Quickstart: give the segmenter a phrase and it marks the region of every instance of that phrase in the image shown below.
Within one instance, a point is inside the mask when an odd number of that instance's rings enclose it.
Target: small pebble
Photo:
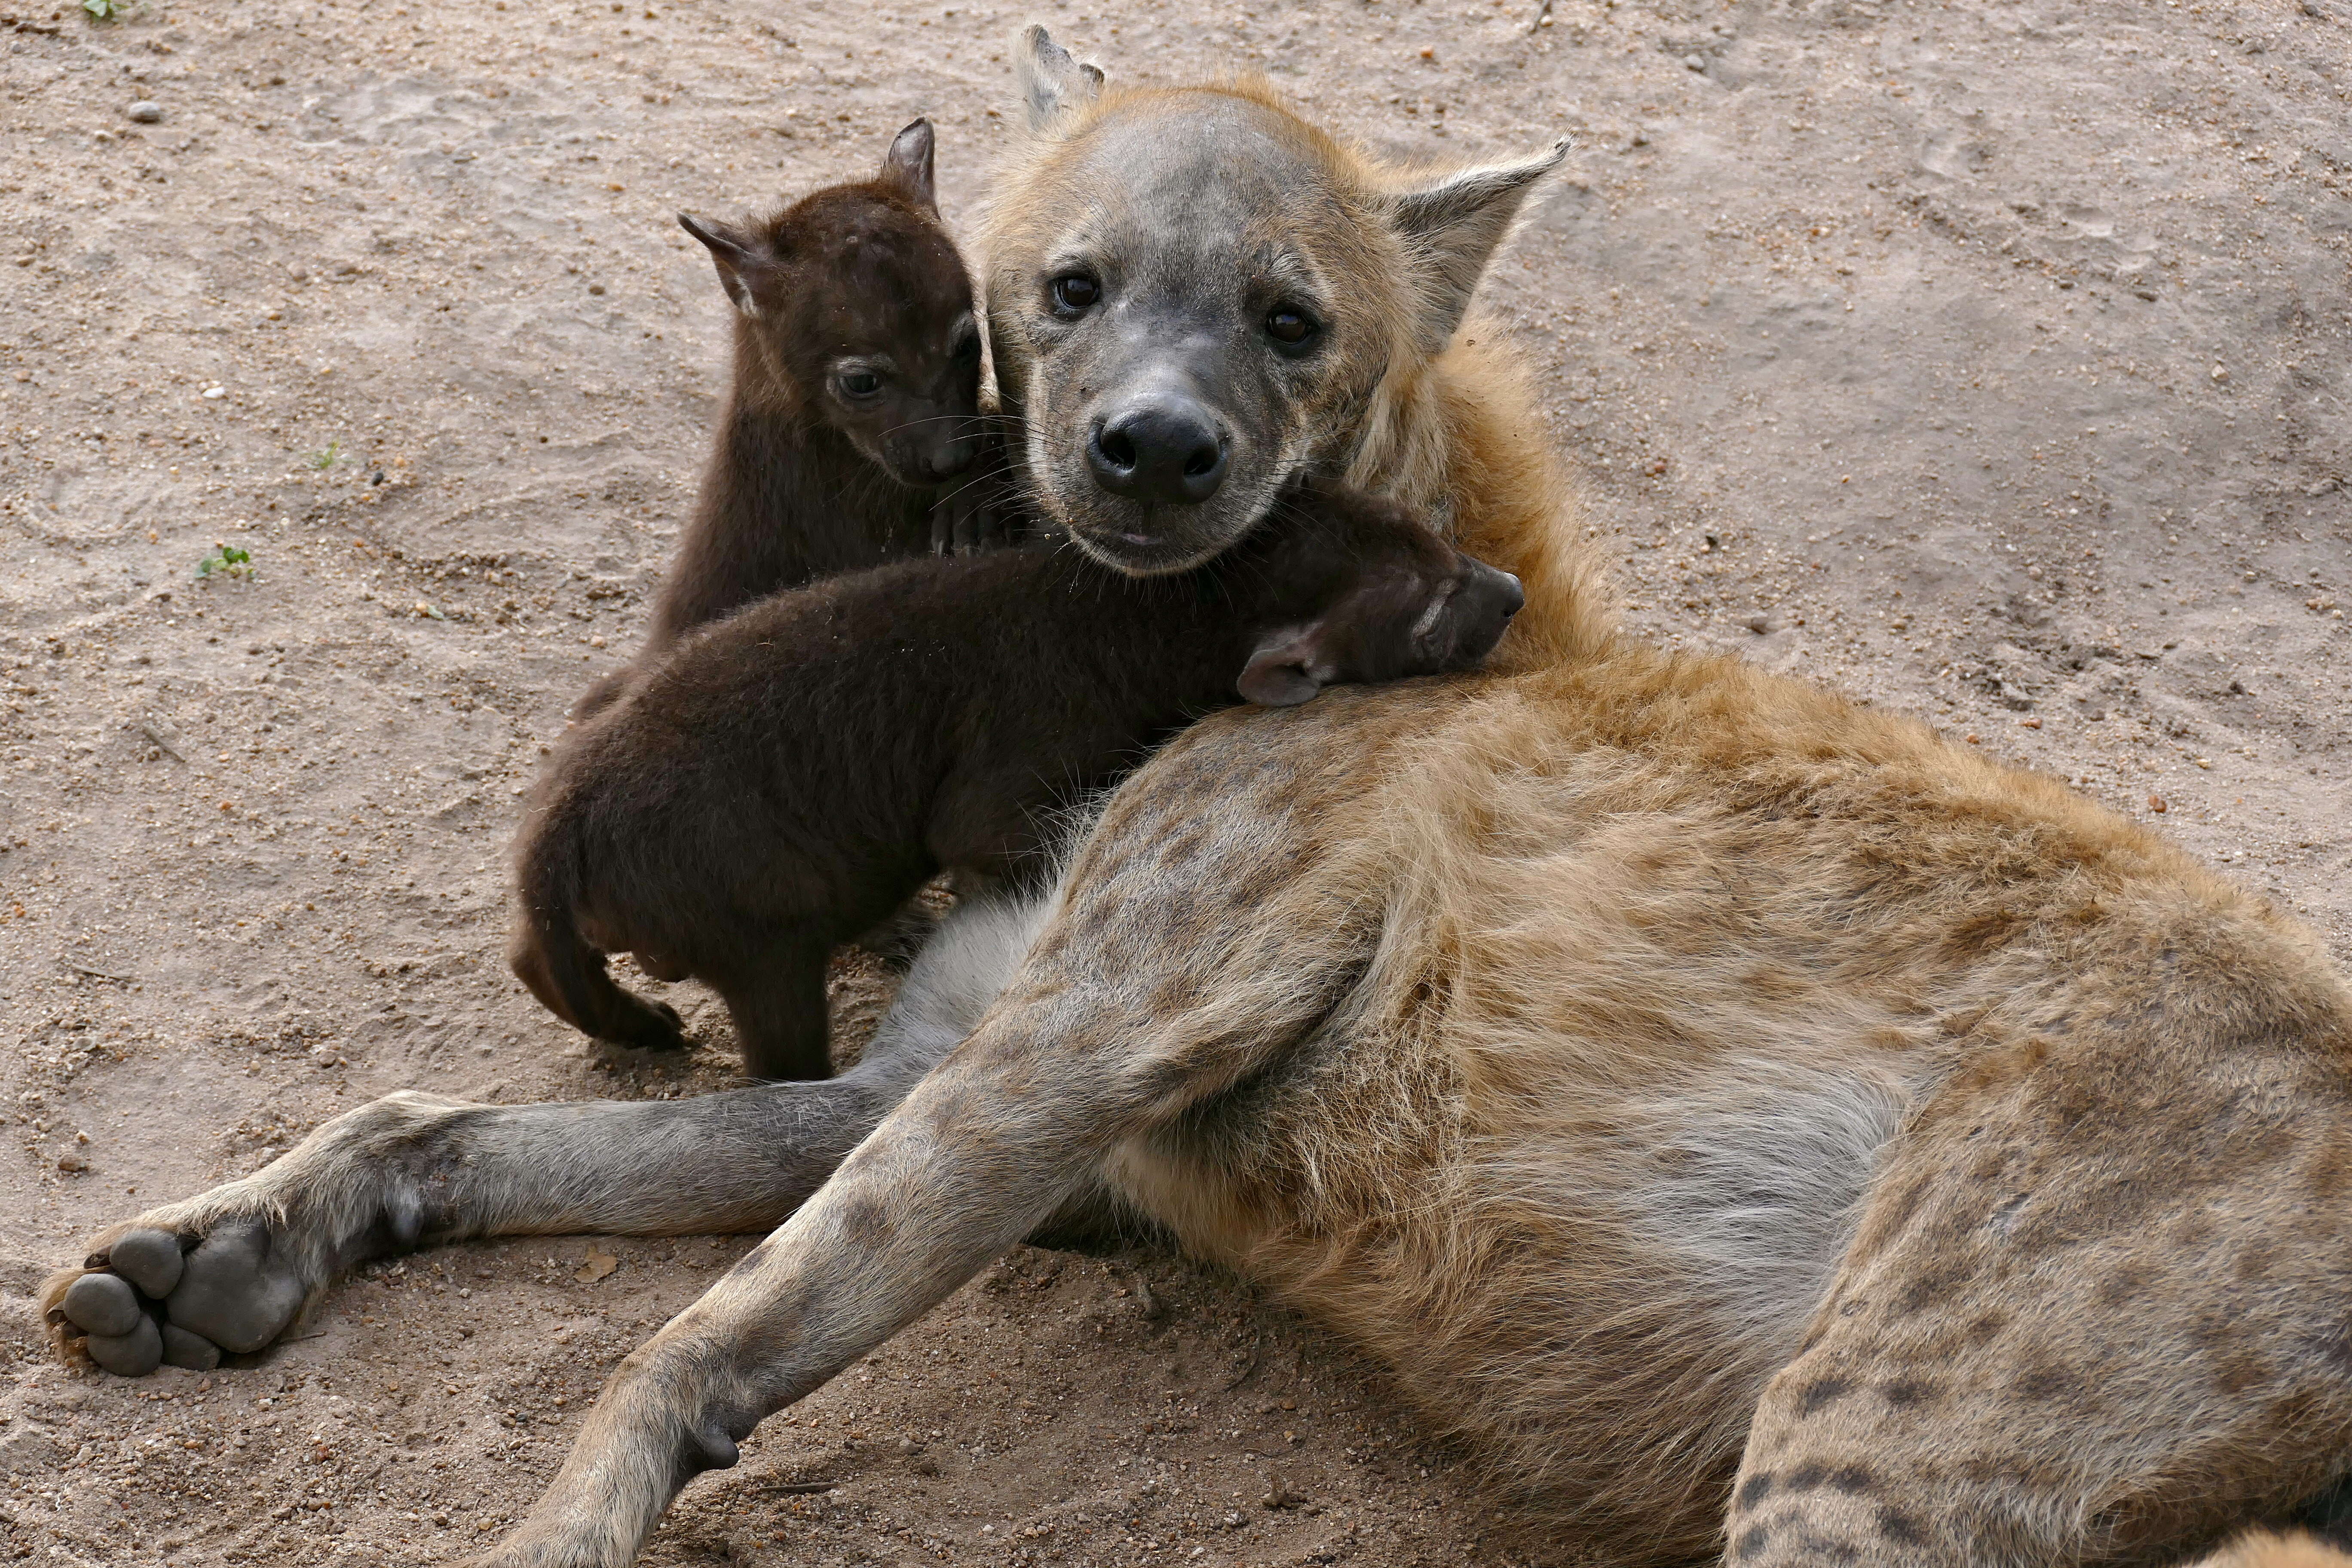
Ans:
[[[1771,619],[1768,615],[1757,614],[1745,617],[1743,624],[1750,632],[1760,636],[1767,634],[1773,629]]]
[[[90,1335],[85,1342],[89,1355],[104,1370],[125,1377],[140,1377],[152,1373],[161,1364],[163,1353],[162,1337],[154,1321],[141,1313],[132,1331],[121,1336]]]
[[[118,1337],[133,1333],[142,1319],[138,1300],[129,1282],[114,1274],[86,1274],[68,1288],[61,1304],[71,1321],[93,1335]]]
[[[127,1232],[108,1248],[109,1266],[148,1296],[160,1300],[168,1296],[180,1281],[184,1261],[176,1237],[161,1228],[144,1227]]]
[[[1694,54],[1684,57],[1682,62],[1687,69],[1696,72],[1703,72],[1706,68],[1706,63],[1703,57]]]
[[[163,118],[163,111],[161,105],[152,100],[142,100],[133,101],[127,109],[127,117],[137,123],[159,123]]]

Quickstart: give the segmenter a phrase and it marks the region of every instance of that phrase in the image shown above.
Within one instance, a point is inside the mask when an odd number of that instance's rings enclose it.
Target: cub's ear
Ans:
[[[1105,79],[1103,72],[1093,64],[1079,62],[1040,26],[1033,24],[1025,29],[1015,50],[1016,76],[1031,132],[1040,135],[1055,135],[1062,121],[1099,96]]]
[[[725,292],[743,315],[757,321],[761,313],[748,278],[769,259],[767,247],[736,226],[679,212],[677,218],[682,227],[709,249]]]
[[[1300,705],[1314,697],[1334,674],[1326,662],[1323,649],[1324,624],[1320,622],[1280,629],[1270,634],[1253,653],[1236,683],[1238,693],[1248,702],[1271,707]]]
[[[1458,328],[1483,274],[1537,182],[1559,165],[1570,146],[1564,137],[1546,151],[1515,160],[1454,170],[1418,187],[1389,191],[1384,202],[1391,225],[1404,241],[1420,283],[1421,343],[1426,353],[1439,353]]]
[[[894,184],[919,205],[937,215],[934,184],[934,130],[929,120],[918,118],[896,135],[885,157],[880,176],[886,183]]]

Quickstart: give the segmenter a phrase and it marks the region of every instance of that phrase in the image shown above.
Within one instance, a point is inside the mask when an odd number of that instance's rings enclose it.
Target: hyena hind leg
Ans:
[[[1939,1098],[1886,1151],[1852,1247],[1801,1352],[1769,1381],[1757,1411],[1727,1522],[1727,1561],[1740,1568],[1843,1561],[1916,1563],[2180,1562],[2249,1528],[2324,1522],[2329,1492],[2352,1465],[2352,1364],[2343,1354],[2342,1303],[2352,1291],[2352,1207],[2306,1201],[2341,1185],[2336,1137],[2352,1100],[2326,1064],[2284,1050],[2189,1053],[2172,1042],[2133,1042],[2129,1050],[2056,1052],[2000,1082],[1990,1068]],[[2104,1079],[2118,1102],[2055,1128],[2052,1102],[2084,1103],[2081,1084]]]

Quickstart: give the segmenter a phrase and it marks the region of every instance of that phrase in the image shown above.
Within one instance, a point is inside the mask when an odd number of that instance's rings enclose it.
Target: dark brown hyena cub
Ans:
[[[1323,685],[1465,669],[1487,654],[1521,601],[1517,579],[1464,556],[1395,505],[1351,491],[1297,492],[1244,542],[1202,568],[1138,580],[1042,542],[974,557],[908,561],[773,596],[697,634],[565,741],[542,782],[518,849],[520,923],[509,952],[515,972],[551,1010],[593,1037],[643,1047],[683,1043],[677,1015],[622,990],[606,973],[604,954],[629,950],[656,974],[701,977],[722,994],[755,1077],[820,1078],[829,1070],[824,974],[829,949],[875,924],[943,867],[1006,875],[1034,868],[1044,826],[1058,805],[1116,779],[1175,728],[1239,698],[1268,705],[1305,702]]]
[[[932,127],[919,119],[897,135],[876,179],[824,188],[766,218],[732,225],[680,214],[679,223],[707,247],[737,313],[731,384],[694,516],[668,573],[634,668],[649,668],[680,636],[768,593],[990,533],[1002,524],[1008,490],[992,477],[1001,469],[1002,444],[987,438],[979,400],[982,342],[968,272],[935,207]],[[601,680],[574,710],[582,717],[607,704],[633,674],[626,668]]]

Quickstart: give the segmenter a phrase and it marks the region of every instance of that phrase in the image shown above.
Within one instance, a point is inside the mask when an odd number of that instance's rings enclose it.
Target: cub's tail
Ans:
[[[619,986],[609,975],[604,953],[585,941],[578,929],[578,911],[586,879],[586,836],[582,830],[579,804],[558,784],[548,792],[520,837],[517,858],[518,924],[509,947],[509,964],[516,975],[549,1010],[593,1037],[639,1048],[677,1049],[687,1043],[679,1015],[667,1005],[647,1002]]]

